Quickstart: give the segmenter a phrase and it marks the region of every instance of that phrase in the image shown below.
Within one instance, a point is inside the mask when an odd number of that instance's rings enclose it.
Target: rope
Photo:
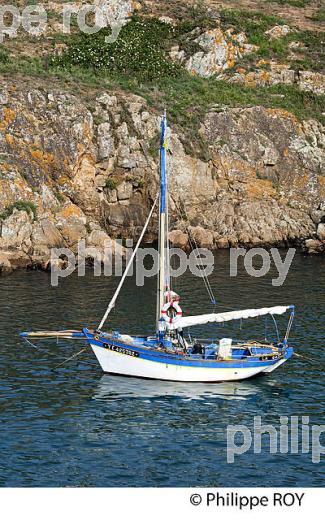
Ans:
[[[216,304],[216,300],[210,283],[207,276],[205,275],[205,271],[201,256],[196,255],[197,260],[198,259],[202,272],[202,276],[209,298],[211,302],[215,307]],[[185,228],[189,239],[189,242],[192,252],[196,249],[198,249],[198,247],[194,236],[192,236],[188,226],[186,224]],[[175,205],[178,214],[182,220],[185,216],[186,221],[189,221],[187,213],[183,202],[182,207],[182,212],[175,199],[174,201]],[[170,158],[169,162],[170,168],[170,173],[173,174],[173,155],[169,142]],[[174,177],[175,181],[175,184],[179,190],[179,188],[176,177]]]
[[[29,345],[30,346],[36,350],[42,353],[44,353],[53,357],[59,358],[59,356],[58,355],[51,352],[49,352],[45,349],[43,349],[37,346],[30,342],[27,338],[23,338]]]
[[[68,358],[64,359],[64,361],[55,366],[54,369],[55,369],[61,366],[71,360],[75,358],[87,350],[88,350],[88,347],[86,347],[75,354]]]
[[[207,276],[205,274],[204,266],[201,258],[198,254],[196,257],[199,261],[201,269],[202,268],[201,272],[204,273],[202,277],[210,299],[215,306],[216,302],[212,289],[212,288]],[[188,228],[188,234],[192,251],[199,249],[195,239],[191,234],[190,230]],[[193,242],[195,247],[193,249]]]
[[[285,336],[285,340],[287,341],[289,337],[290,332],[293,322],[294,316],[293,311],[290,316],[289,321],[287,326],[287,330]]]
[[[43,349],[37,346],[32,343],[26,338],[24,338],[27,344],[36,350],[42,353],[44,353],[48,356],[50,356],[54,357],[59,360],[60,359],[61,359],[61,363],[53,368],[53,370],[57,368],[57,367],[74,358],[75,357],[88,349],[88,347],[84,348],[83,350],[72,356],[68,358],[64,358],[62,363],[62,358],[56,354],[45,349]],[[83,361],[83,364],[91,366],[95,366],[98,367],[98,365],[97,364]]]
[[[146,222],[141,234],[139,238],[136,246],[130,258],[122,277],[118,286],[112,298],[102,319],[98,327],[98,330],[101,330],[106,321],[109,314],[114,307],[118,296],[122,288],[123,284],[133,262],[138,250],[148,226],[150,220],[158,200],[159,194],[157,195]]]
[[[271,316],[275,325],[276,332],[277,334],[277,338],[279,342],[280,340],[280,339],[278,327],[276,320],[273,314],[271,314]]]
[[[300,358],[308,360],[306,361],[310,361],[314,362],[319,363],[319,360],[316,360],[316,359],[304,356],[295,352],[293,354],[294,356]]]
[[[266,314],[265,319],[265,341],[267,341],[267,321],[268,317]]]
[[[198,255],[195,256],[199,262],[201,268],[202,276],[208,295],[212,304],[216,306],[216,300],[209,280],[205,273],[204,264],[203,266],[202,258]],[[189,239],[189,244],[193,253],[196,249],[199,249],[197,243],[188,226],[186,224],[185,228]],[[189,220],[184,205],[181,210],[175,200],[175,206],[179,214],[180,218],[185,218],[187,222]]]

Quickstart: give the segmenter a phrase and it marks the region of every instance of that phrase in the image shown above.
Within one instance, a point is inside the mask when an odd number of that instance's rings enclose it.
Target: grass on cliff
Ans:
[[[164,76],[154,80],[142,80],[130,74],[121,74],[107,69],[91,70],[75,66],[67,69],[45,70],[41,59],[33,60],[29,58],[18,63],[14,61],[2,68],[0,63],[0,71],[6,72],[11,79],[17,72],[37,78],[43,77],[46,83],[52,76],[51,85],[56,81],[56,87],[60,89],[60,85],[78,95],[88,103],[95,93],[104,89],[111,90],[121,90],[139,95],[146,99],[150,107],[160,113],[167,107],[170,121],[175,125],[180,125],[180,134],[184,134],[184,144],[188,151],[205,159],[209,159],[209,152],[199,133],[199,129],[206,113],[210,110],[222,110],[224,106],[235,107],[249,107],[260,105],[269,108],[276,108],[288,111],[300,119],[317,119],[325,125],[325,96],[299,90],[297,86],[280,84],[271,87],[257,88],[234,84],[213,78],[207,79],[191,75],[184,71],[173,77]]]
[[[247,36],[250,43],[260,46],[256,52],[246,56],[238,66],[245,65],[251,63],[253,66],[256,58],[273,59],[283,62],[289,63],[293,68],[306,70],[321,71],[325,68],[324,50],[325,32],[305,30],[294,30],[285,36],[274,39],[268,37],[265,32],[275,25],[285,25],[285,21],[275,16],[263,14],[259,12],[251,11],[240,9],[236,10],[230,9],[221,10],[221,26],[225,29],[232,27],[237,31],[243,31]],[[295,60],[290,59],[290,51],[289,44],[294,41],[303,43],[304,47],[299,58]]]
[[[92,77],[89,79],[99,86],[104,79],[113,88],[119,87],[145,97],[151,106],[159,110],[167,107],[175,122],[180,124],[189,132],[193,132],[193,138],[199,141],[198,128],[205,114],[213,105],[246,106],[260,105],[292,111],[299,118],[322,117],[321,113],[325,111],[324,97],[318,97],[310,93],[302,92],[295,86],[280,85],[266,88],[252,88],[217,80],[213,78],[207,79],[191,75],[180,66],[172,63],[167,53],[172,44],[179,43],[196,27],[207,29],[211,23],[211,19],[203,8],[195,7],[175,28],[154,18],[144,19],[136,14],[122,30],[118,39],[114,44],[106,44],[104,40],[107,30],[100,31],[95,37],[86,35],[72,37],[67,52],[49,64],[53,71],[64,75],[77,73],[85,76],[83,70]],[[220,13],[220,22],[223,29],[234,28],[237,32],[244,31],[250,42],[259,45],[261,55],[274,52],[285,54],[290,39],[271,40],[264,34],[267,29],[285,22],[274,16],[252,11],[223,9]],[[298,35],[305,44],[314,47],[321,46],[318,37],[302,31]]]
[[[15,209],[19,211],[25,211],[30,215],[32,216],[33,220],[37,220],[37,210],[36,205],[32,202],[30,201],[20,200],[7,206],[4,210],[0,215],[0,221],[4,221],[5,220],[12,215]]]
[[[325,22],[325,7],[320,7],[314,14],[311,18],[311,20],[318,22]]]
[[[8,51],[0,46],[0,64],[5,64],[9,62],[9,60],[10,60]]]
[[[325,72],[325,32],[315,32],[307,30],[290,33],[283,39],[288,53],[288,45],[290,42],[297,41],[302,42],[304,46],[303,55],[299,58],[289,61],[292,67],[298,70],[308,70]]]
[[[173,45],[178,45],[188,55],[192,55],[196,52],[202,50],[196,40],[197,36],[209,28],[216,27],[216,20],[205,11],[197,8],[175,26],[163,22],[155,18],[145,18],[135,14],[122,29],[116,42],[112,43],[106,43],[104,38],[110,34],[110,28],[104,29],[93,35],[78,33],[65,40],[68,46],[62,56],[57,56],[50,59],[49,65],[56,68],[67,69],[72,66],[94,69],[108,68],[113,72],[124,74],[132,74],[143,80],[151,80],[162,77],[177,76],[180,72],[181,67],[170,59],[168,52]],[[276,25],[284,25],[285,21],[275,16],[241,9],[221,9],[220,14],[220,25],[223,30],[232,29],[237,33],[244,32],[251,44],[257,45],[259,49],[254,53],[245,57],[244,61],[253,64],[256,58],[276,59],[282,61],[287,61],[290,53],[289,44],[293,41],[298,41],[304,44],[303,54],[295,64],[296,68],[301,68],[313,70],[319,70],[324,67],[324,47],[325,33],[320,33],[309,31],[294,31],[281,38],[269,38],[264,32]]]
[[[159,81],[158,89],[147,87],[138,93],[145,97],[152,107],[162,109],[167,106],[170,119],[175,124],[179,124],[186,133],[188,143],[195,147],[195,143],[203,152],[208,152],[200,140],[199,127],[206,113],[211,109],[218,111],[227,106],[234,107],[248,107],[260,105],[269,108],[275,108],[285,110],[292,113],[299,119],[317,118],[325,124],[325,117],[321,115],[325,110],[325,96],[318,96],[308,92],[300,91],[297,87],[289,85],[278,85],[270,87],[261,88],[245,87],[240,85],[214,79],[205,79],[188,75],[184,75],[171,81],[167,78]],[[193,152],[197,152],[194,147]]]
[[[271,2],[276,3],[282,5],[286,5],[294,7],[298,7],[303,8],[307,6],[310,4],[310,0],[270,0]]]
[[[152,108],[160,112],[167,107],[172,123],[180,125],[185,144],[192,147],[192,152],[202,155],[208,155],[208,151],[199,133],[199,127],[209,109],[221,110],[224,105],[232,107],[248,107],[257,105],[287,110],[301,119],[317,118],[325,124],[325,96],[317,96],[310,92],[302,92],[296,86],[280,84],[272,87],[256,88],[233,84],[213,78],[207,79],[191,75],[179,65],[175,65],[169,58],[168,51],[171,45],[187,34],[193,20],[189,19],[183,20],[182,27],[173,27],[153,18],[144,20],[135,15],[130,22],[123,28],[117,41],[112,44],[105,43],[104,38],[108,33],[106,29],[92,36],[81,34],[71,36],[68,41],[68,48],[62,56],[49,60],[32,57],[11,58],[0,63],[0,71],[11,76],[17,73],[32,76],[40,76],[47,80],[52,77],[74,91],[81,91],[83,86],[98,89],[120,89],[134,93],[144,97]],[[249,16],[242,11],[237,10],[227,11],[223,10],[221,17],[222,28],[235,27],[237,31],[245,31],[250,41],[261,46],[261,52],[274,52],[278,45],[277,52],[285,54],[289,40],[271,42],[264,34],[265,30],[279,22],[278,18],[249,11]],[[310,34],[305,31],[298,33],[303,40],[313,48],[317,47],[318,35],[311,45]]]
[[[149,79],[158,78],[162,76],[175,76],[180,67],[169,58],[167,53],[169,41],[173,38],[175,30],[172,26],[154,18],[147,19],[134,15],[129,22],[121,29],[118,39],[113,43],[106,43],[105,38],[110,35],[110,28],[105,28],[92,35],[81,33],[72,36],[67,49],[62,56],[54,57],[50,62],[50,66],[65,68],[72,66],[78,66],[84,68],[100,69],[108,68],[113,72],[124,74],[135,74],[138,78]]]
[[[223,29],[233,28],[238,32],[244,32],[250,42],[256,45],[261,45],[268,42],[269,40],[267,36],[266,37],[264,32],[276,25],[283,25],[287,22],[277,16],[264,14],[258,11],[254,11],[243,9],[222,9],[220,12],[220,22]]]

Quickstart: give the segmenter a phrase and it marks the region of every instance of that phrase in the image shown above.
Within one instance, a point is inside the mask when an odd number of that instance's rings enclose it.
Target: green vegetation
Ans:
[[[287,5],[295,7],[299,7],[303,8],[307,6],[310,2],[310,0],[271,0],[271,2],[276,3],[282,5]]]
[[[319,22],[325,22],[325,7],[321,7],[311,18],[311,20]]]
[[[273,15],[266,15],[256,11],[238,10],[221,10],[221,26],[225,29],[232,28],[238,32],[245,32],[249,42],[250,43],[258,46],[259,48],[256,52],[246,56],[245,61],[253,64],[257,58],[263,58],[272,59],[272,58],[283,59],[288,55],[287,42],[285,38],[271,39],[264,33],[276,25],[284,25],[285,21]]]
[[[302,42],[304,46],[303,57],[299,59],[289,61],[296,69],[300,69],[318,71],[324,71],[325,69],[324,50],[325,32],[315,32],[306,30],[304,31],[294,32],[287,35],[284,39],[286,45],[293,41],[297,41]]]
[[[23,57],[0,62],[0,72],[11,76],[16,73],[53,79],[76,92],[92,96],[91,89],[125,90],[144,97],[153,110],[160,112],[167,107],[171,122],[182,127],[180,134],[184,135],[184,144],[189,151],[205,158],[209,157],[209,151],[198,130],[208,110],[222,109],[224,105],[232,107],[247,107],[257,105],[288,110],[300,119],[316,118],[325,123],[325,96],[317,96],[310,92],[301,92],[297,86],[280,84],[272,87],[255,88],[209,78],[190,75],[182,66],[174,64],[169,57],[169,48],[177,43],[183,48],[187,45],[195,45],[196,32],[192,34],[192,30],[200,24],[199,32],[212,24],[212,19],[203,11],[199,11],[200,22],[190,13],[175,28],[154,18],[143,18],[136,16],[123,28],[117,41],[111,44],[104,41],[109,30],[102,30],[95,35],[75,34],[66,39],[67,49],[61,57],[53,56],[50,60],[34,57]],[[305,48],[303,56],[292,63],[296,68],[314,70],[323,65],[323,43],[325,34],[308,31],[295,31],[280,39],[270,39],[264,34],[267,29],[285,22],[277,17],[252,11],[238,10],[221,10],[221,24],[223,29],[234,28],[235,32],[245,31],[249,41],[259,46],[259,50],[254,54],[246,56],[239,65],[255,66],[256,60],[262,57],[288,61],[290,41],[302,41]],[[105,187],[109,190],[116,189],[116,180],[108,178]],[[157,147],[154,140],[148,147],[148,152],[153,155],[157,153]]]
[[[59,203],[61,204],[65,201],[65,197],[61,194],[59,190],[56,190],[55,193],[55,195]]]
[[[166,56],[167,44],[173,36],[173,27],[154,18],[146,19],[134,15],[130,22],[123,27],[116,42],[106,44],[105,39],[110,33],[110,29],[103,29],[93,36],[81,33],[72,36],[67,50],[62,56],[53,58],[50,65],[61,68],[76,66],[95,69],[108,68],[112,71],[124,74],[133,74],[140,78],[147,79],[152,79],[167,75],[172,76],[177,75],[179,67]]]
[[[169,116],[175,124],[180,124],[187,133],[189,142],[199,145],[199,127],[207,111],[212,107],[227,105],[234,107],[260,105],[271,108],[278,108],[290,111],[299,118],[318,117],[324,119],[321,115],[325,108],[325,96],[317,96],[311,93],[301,91],[295,86],[279,84],[275,86],[262,88],[245,87],[241,85],[229,83],[225,81],[219,81],[213,78],[207,79],[186,75],[172,80],[166,79],[159,81],[159,97],[155,96],[155,90],[141,92],[150,104],[162,110],[164,106],[168,107]]]
[[[170,121],[175,126],[179,125],[184,136],[184,144],[188,151],[203,158],[208,158],[208,150],[199,133],[199,128],[208,110],[223,106],[238,107],[247,107],[258,105],[270,108],[277,108],[289,111],[300,119],[316,118],[325,124],[325,118],[322,114],[325,110],[325,96],[318,96],[310,92],[300,91],[297,86],[280,84],[270,87],[258,88],[245,86],[211,78],[207,79],[191,75],[182,70],[176,77],[162,77],[153,81],[142,81],[131,75],[114,73],[108,69],[92,70],[76,67],[63,70],[58,69],[50,71],[42,70],[41,75],[47,80],[51,76],[73,92],[80,92],[81,96],[86,92],[89,97],[89,89],[97,91],[108,90],[121,90],[139,95],[146,99],[150,107],[158,113],[163,111],[167,106]],[[39,62],[33,65],[29,59],[28,62],[17,65],[17,71],[28,70],[31,75],[40,76]],[[116,184],[113,179],[107,178],[106,188],[112,190],[116,188]],[[155,143],[150,143],[148,152],[154,156],[157,149]]]
[[[174,14],[178,20],[176,30],[176,34],[181,35],[189,33],[199,27],[199,28],[203,30],[207,30],[211,28],[214,28],[216,24],[215,20],[207,10],[203,3],[198,3],[195,5],[190,5],[186,4],[186,12],[184,13],[179,12]]]
[[[0,64],[5,64],[9,62],[9,55],[6,49],[5,49],[0,46]]]
[[[224,29],[232,27],[237,31],[243,31],[247,35],[249,42],[260,47],[257,51],[245,57],[245,61],[253,64],[257,58],[275,59],[279,61],[288,61],[290,51],[289,44],[294,41],[298,41],[303,43],[305,48],[303,52],[304,56],[294,62],[296,68],[300,68],[318,71],[324,69],[324,50],[325,32],[314,32],[309,30],[299,31],[293,31],[285,36],[275,39],[271,39],[264,33],[269,29],[275,25],[284,25],[285,21],[274,16],[265,15],[258,12],[242,10],[221,10],[221,24]]]
[[[7,206],[4,210],[0,215],[0,220],[5,220],[10,216],[12,215],[14,210],[16,209],[19,211],[25,211],[30,214],[33,218],[33,220],[36,220],[37,216],[37,209],[34,203],[30,201],[29,201],[20,200],[16,202]]]
[[[269,42],[269,38],[263,33],[275,25],[284,25],[285,21],[273,15],[266,15],[256,11],[250,11],[242,9],[238,10],[228,9],[224,9],[220,11],[221,25],[223,29],[234,28],[238,32],[245,32],[250,43],[260,46]]]
[[[105,188],[111,191],[117,188],[117,183],[114,179],[110,178],[108,178],[105,183]]]
[[[148,143],[148,152],[150,156],[156,159],[159,155],[159,149],[160,137],[157,133]]]
[[[0,73],[7,74],[20,73],[24,75],[41,76],[47,73],[47,67],[46,62],[44,59],[37,57],[30,57],[24,56],[19,58],[11,59],[2,62],[0,58]]]

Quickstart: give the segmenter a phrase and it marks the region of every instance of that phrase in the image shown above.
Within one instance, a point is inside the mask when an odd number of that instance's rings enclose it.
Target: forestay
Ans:
[[[181,317],[177,320],[173,321],[174,322],[167,325],[170,330],[216,322],[217,323],[221,323],[233,320],[252,318],[269,314],[274,315],[280,315],[285,313],[291,306],[276,306],[270,308],[250,309],[235,311],[199,315],[195,316]]]

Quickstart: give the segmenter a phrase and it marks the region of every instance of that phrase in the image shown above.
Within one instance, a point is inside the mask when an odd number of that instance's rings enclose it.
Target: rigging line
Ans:
[[[267,320],[268,316],[266,314],[265,319],[265,341],[267,341],[267,333],[268,329],[267,328],[267,323],[268,325]]]
[[[202,271],[202,277],[207,290],[209,296],[212,303],[214,304],[216,303],[213,291],[210,283],[207,276],[205,275],[205,271],[202,259],[199,255],[196,255],[196,257],[199,262],[201,269],[202,267],[201,273]],[[194,235],[193,237],[188,227],[187,229],[188,235],[191,248],[193,252],[197,249],[199,249],[196,241]],[[193,247],[193,243],[194,245],[196,247]]]
[[[46,354],[47,356],[51,356],[57,359],[58,360],[62,360],[62,357],[52,352],[50,352],[47,350],[39,347],[35,345],[26,338],[23,339],[30,345],[28,346],[30,346],[39,352],[42,353]],[[98,365],[97,364],[86,361],[83,361],[83,364],[91,366],[95,366],[98,367]],[[66,361],[71,358],[64,358],[64,361]]]
[[[129,260],[125,270],[119,284],[112,298],[102,319],[99,325],[97,330],[100,331],[106,321],[109,314],[114,307],[119,294],[121,290],[124,283],[126,277],[132,265],[147,228],[152,215],[157,203],[159,196],[159,192],[155,198],[154,202],[144,227],[139,238],[135,248]]]
[[[200,265],[202,268],[201,273],[202,271],[202,278],[211,301],[215,302],[215,301],[211,286],[204,272],[204,266],[203,266],[201,257],[198,255],[196,255],[197,260],[198,260]],[[197,244],[193,242],[192,238],[191,237],[189,229],[187,228],[188,235],[190,246],[193,253],[197,248]]]
[[[48,352],[48,350],[38,347],[31,342],[26,338],[23,339],[30,345],[28,346],[30,346],[38,351],[54,357],[59,358],[59,356],[58,355],[51,352]]]
[[[283,338],[287,341],[289,337],[290,331],[293,323],[294,317],[294,313],[291,313],[287,327],[287,332],[286,330],[285,338]]]
[[[203,263],[201,258],[198,254],[196,257],[198,259],[199,263],[202,268],[202,277],[206,287],[209,296],[212,303],[215,305],[216,303],[215,297],[209,280],[207,276],[205,275],[205,271]],[[192,250],[199,249],[197,243],[188,226],[186,224],[185,227],[188,235],[190,246]],[[182,207],[182,210],[178,207],[178,205],[175,200],[175,206],[181,218],[185,218],[187,222],[188,220],[188,216],[183,203]],[[184,214],[182,216],[181,210]],[[194,245],[196,247],[193,247],[193,243]]]
[[[317,360],[314,358],[307,357],[302,355],[295,352],[293,354],[294,356],[299,358],[306,359],[306,360],[314,362],[319,363],[319,360]]]
[[[54,369],[55,369],[63,365],[69,361],[75,358],[87,350],[88,350],[88,346],[87,346],[75,354],[70,357],[66,359],[62,362],[55,366]]]
[[[279,342],[280,340],[280,339],[278,327],[276,320],[273,314],[271,314],[271,316],[273,320],[275,327],[277,335],[277,338]]]

